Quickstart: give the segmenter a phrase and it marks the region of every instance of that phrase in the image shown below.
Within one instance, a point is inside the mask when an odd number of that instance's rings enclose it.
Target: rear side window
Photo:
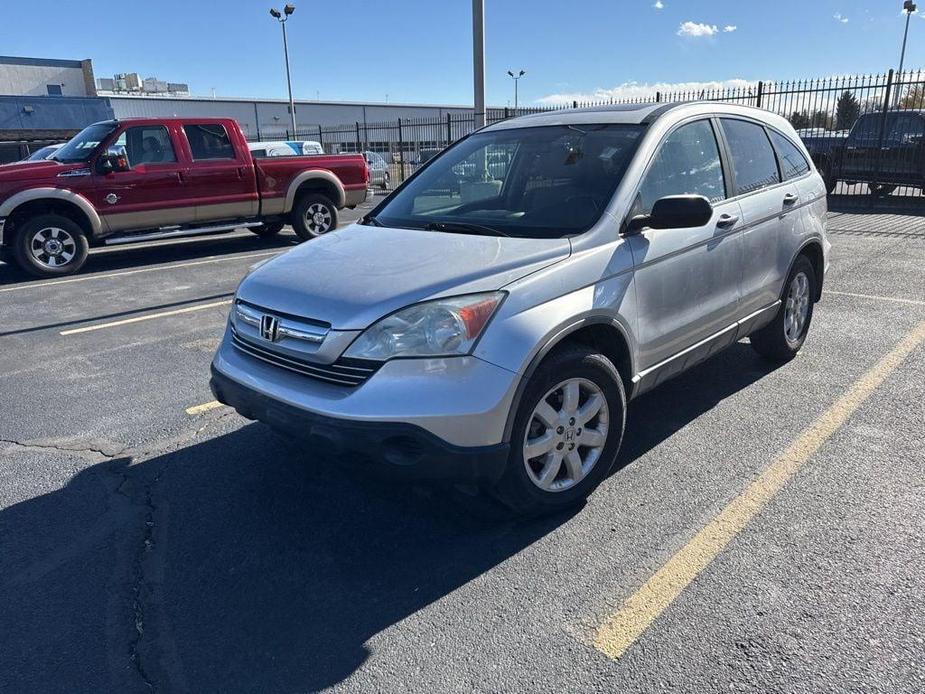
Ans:
[[[792,142],[782,135],[773,130],[769,130],[770,137],[779,157],[784,179],[787,180],[801,176],[809,171],[809,165],[802,153]]]
[[[776,159],[765,129],[757,124],[737,119],[720,119],[730,148],[737,195],[749,193],[780,182]]]
[[[183,128],[190,145],[193,160],[235,159],[235,154],[228,135],[223,125],[219,124],[186,124]]]
[[[662,197],[672,195],[695,194],[703,195],[713,203],[725,198],[724,177],[717,142],[711,124],[706,120],[700,120],[680,127],[667,136],[641,184],[637,200],[637,214],[649,214],[655,202]]]

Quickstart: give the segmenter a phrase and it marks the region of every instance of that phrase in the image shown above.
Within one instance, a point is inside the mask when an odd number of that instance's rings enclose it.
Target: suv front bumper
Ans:
[[[267,396],[243,385],[222,374],[213,364],[210,387],[217,400],[232,407],[245,417],[258,420],[276,429],[336,455],[355,454],[387,464],[398,474],[420,479],[443,479],[480,482],[498,480],[508,459],[509,446],[503,443],[490,446],[472,447],[453,446],[417,425],[398,422],[369,422],[330,417],[307,411]]]

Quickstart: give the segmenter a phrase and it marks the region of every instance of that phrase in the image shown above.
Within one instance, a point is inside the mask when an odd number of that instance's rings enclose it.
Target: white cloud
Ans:
[[[729,33],[734,32],[738,29],[736,25],[726,25],[723,29],[724,34],[725,33]]]
[[[845,16],[840,13],[835,13],[833,16],[834,19],[839,22],[844,24],[849,22],[849,18]]]
[[[738,78],[734,79],[716,81],[669,83],[662,82],[652,83],[626,82],[613,88],[598,88],[590,92],[557,93],[548,95],[537,100],[537,103],[544,105],[570,105],[574,100],[582,103],[629,99],[654,99],[656,92],[660,92],[666,99],[671,93],[682,92],[694,95],[715,90],[756,88],[757,82]]]
[[[656,2],[651,6],[655,9],[660,10],[664,8],[664,3],[660,0],[656,0]]]
[[[713,36],[719,32],[718,26],[704,23],[699,23],[691,21],[685,21],[680,26],[677,32],[677,36],[692,37],[708,37]]]

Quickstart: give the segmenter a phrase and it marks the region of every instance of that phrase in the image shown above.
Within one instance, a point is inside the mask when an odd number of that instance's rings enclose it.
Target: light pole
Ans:
[[[508,69],[507,74],[514,80],[514,111],[515,117],[518,113],[518,85],[519,79],[525,75],[525,71],[521,70],[516,74],[512,71]]]
[[[899,66],[899,74],[902,75],[907,38],[910,18],[912,14],[916,12],[917,6],[912,0],[904,0],[903,9],[906,14],[906,20],[901,52],[901,56]]]
[[[289,100],[290,120],[293,140],[297,137],[296,130],[296,119],[292,91],[286,27],[286,22],[295,10],[295,6],[291,4],[286,4],[282,13],[274,8],[270,8],[270,13],[280,24],[282,28],[287,81]]]
[[[485,57],[484,24],[485,13],[484,6],[484,0],[472,0],[473,42],[473,69],[474,91],[474,126],[476,130],[485,126],[486,122],[485,103]]]

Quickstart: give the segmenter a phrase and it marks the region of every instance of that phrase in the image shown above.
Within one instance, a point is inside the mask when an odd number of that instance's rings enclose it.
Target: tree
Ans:
[[[920,84],[911,87],[901,99],[899,103],[899,108],[904,109],[920,109],[925,108],[925,88]]]
[[[794,128],[798,130],[810,127],[810,119],[808,113],[805,111],[795,111],[790,115],[788,119]]]
[[[815,128],[828,129],[826,130],[832,129],[833,122],[831,114],[824,110],[820,109],[813,112],[811,120],[811,127]]]
[[[851,91],[845,90],[839,97],[836,108],[835,125],[835,130],[849,130],[860,115],[860,104],[857,99]]]

